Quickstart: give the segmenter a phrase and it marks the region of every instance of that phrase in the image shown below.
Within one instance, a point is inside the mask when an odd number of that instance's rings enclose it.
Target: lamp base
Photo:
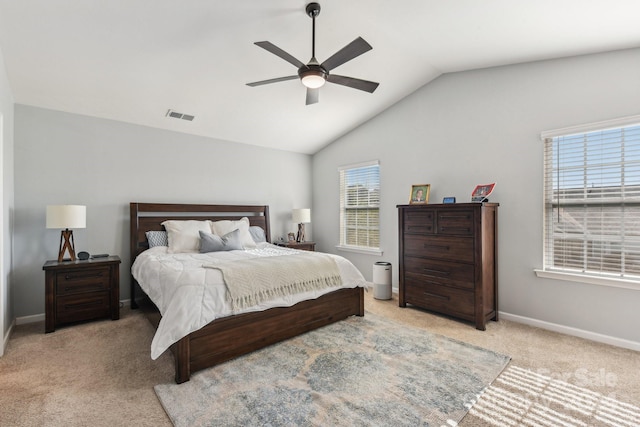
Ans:
[[[61,231],[60,245],[59,250],[58,258],[58,262],[62,262],[64,260],[64,256],[65,252],[69,251],[70,261],[76,261],[76,256],[74,246],[73,230],[66,229]]]
[[[299,244],[300,243],[305,241],[305,228],[303,223],[299,223],[298,226],[298,231],[296,240]]]

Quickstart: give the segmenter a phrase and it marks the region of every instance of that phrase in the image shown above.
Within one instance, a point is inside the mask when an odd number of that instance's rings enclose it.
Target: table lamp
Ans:
[[[310,223],[310,209],[306,208],[302,209],[293,209],[292,214],[293,223],[294,222],[298,223],[298,232],[296,240],[298,242],[305,242],[305,234],[304,223]]]
[[[73,235],[71,228],[86,228],[86,206],[78,205],[51,205],[46,207],[46,228],[53,228],[64,229],[61,231],[60,244],[58,258],[58,262],[63,262],[64,255],[68,250],[71,261],[76,261],[76,258]]]

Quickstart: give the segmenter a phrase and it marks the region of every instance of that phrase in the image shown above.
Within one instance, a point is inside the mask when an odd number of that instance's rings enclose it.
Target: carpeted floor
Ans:
[[[167,353],[154,362],[149,358],[153,328],[139,312],[123,309],[119,321],[100,321],[60,328],[51,334],[44,334],[44,323],[17,326],[0,361],[0,426],[171,426],[170,422],[153,390],[154,386],[173,378],[173,361]],[[386,301],[374,300],[370,291],[366,296],[366,310],[402,324],[410,325],[511,356],[511,364],[485,394],[488,398],[507,391],[515,403],[527,405],[531,417],[546,409],[559,409],[548,398],[549,386],[543,386],[537,396],[501,382],[514,366],[529,375],[539,376],[542,384],[565,384],[580,389],[578,395],[602,396],[601,401],[630,404],[632,415],[640,400],[640,358],[638,352],[614,347],[506,321],[490,322],[486,331],[477,331],[472,325],[432,314],[415,308],[398,308],[397,299]],[[513,415],[524,416],[527,412],[513,404],[508,404],[506,417],[494,401],[481,399],[459,424],[467,427],[519,425]],[[584,425],[614,425],[611,420],[583,412],[578,412]],[[629,407],[619,406],[621,412]]]

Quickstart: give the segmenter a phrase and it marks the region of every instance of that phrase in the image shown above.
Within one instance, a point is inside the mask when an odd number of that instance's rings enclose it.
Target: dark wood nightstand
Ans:
[[[109,317],[113,320],[119,319],[119,265],[121,261],[117,255],[108,257],[85,260],[65,261],[50,260],[44,264],[45,278],[45,333],[54,332],[56,327],[61,324]]]
[[[315,242],[306,241],[304,242],[275,242],[273,243],[279,246],[291,248],[301,250],[311,251],[315,251]]]

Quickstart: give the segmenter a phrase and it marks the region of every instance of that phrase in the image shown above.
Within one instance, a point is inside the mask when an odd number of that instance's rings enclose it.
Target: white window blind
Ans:
[[[379,215],[380,199],[380,184],[379,163],[375,161],[362,164],[341,167],[339,171],[340,191],[340,245],[347,247],[374,249],[379,249],[380,227]]]
[[[587,132],[548,136],[544,138],[544,183],[545,191],[544,270],[580,274],[619,279],[640,280],[640,119],[634,124],[592,131],[592,125]]]

